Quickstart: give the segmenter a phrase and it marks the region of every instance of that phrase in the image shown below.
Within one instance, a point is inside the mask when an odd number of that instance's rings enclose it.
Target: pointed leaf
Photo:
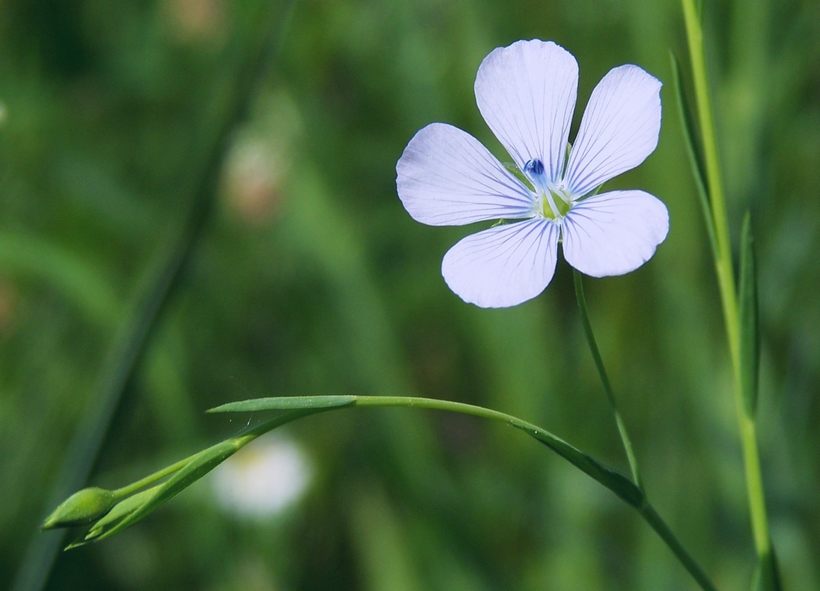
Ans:
[[[105,532],[99,535],[97,539],[101,540],[110,537],[147,516],[161,504],[170,499],[199,479],[236,452],[240,446],[234,438],[215,445],[195,455],[189,463],[156,489],[152,494],[147,496],[144,502]]]
[[[756,411],[758,392],[759,360],[760,341],[759,334],[757,290],[756,265],[750,215],[746,214],[744,221],[741,238],[740,276],[739,285],[740,345],[740,382],[745,411],[748,417],[753,418]]]
[[[346,406],[354,404],[357,397],[352,395],[324,395],[320,396],[293,396],[260,398],[224,404],[208,410],[209,413],[253,412],[277,410],[316,409],[327,409]]]
[[[640,507],[644,500],[644,494],[640,488],[625,476],[604,466],[592,457],[560,438],[547,431],[527,423],[512,423],[513,426],[523,431],[568,461],[576,467],[609,489],[633,507]]]
[[[707,186],[705,167],[703,163],[702,151],[699,145],[697,132],[685,89],[679,62],[674,54],[670,52],[670,56],[673,76],[673,86],[677,101],[678,113],[683,131],[684,141],[697,191],[698,196],[705,222],[708,236],[713,255],[717,256],[717,245]]]

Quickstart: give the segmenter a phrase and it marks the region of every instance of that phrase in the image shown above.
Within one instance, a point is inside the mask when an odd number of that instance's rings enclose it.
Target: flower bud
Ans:
[[[115,497],[112,491],[96,487],[91,487],[76,492],[57,507],[46,519],[42,525],[43,529],[49,529],[79,525],[89,523],[108,513],[115,504]]]

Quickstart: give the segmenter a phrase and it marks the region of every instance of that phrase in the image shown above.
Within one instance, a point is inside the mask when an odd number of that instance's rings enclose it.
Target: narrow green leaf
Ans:
[[[603,485],[611,490],[626,502],[634,507],[640,507],[644,500],[644,494],[641,489],[625,476],[604,466],[590,456],[560,438],[545,430],[525,424],[512,423],[513,426],[523,431],[568,461],[576,467]]]
[[[353,496],[349,505],[351,537],[354,542],[354,551],[361,570],[361,590],[366,591],[419,591],[430,588],[427,578],[422,576],[429,569],[421,567],[415,560],[416,556],[411,545],[413,538],[409,535],[407,517],[395,511],[382,491],[377,487],[370,486],[363,489]]]
[[[236,452],[239,446],[235,440],[231,439],[222,442],[202,451],[194,456],[190,462],[167,481],[156,488],[152,494],[147,496],[144,502],[105,532],[100,534],[97,539],[101,540],[109,537],[144,518],[156,509],[159,505],[173,497],[199,479]]]
[[[224,404],[208,410],[207,413],[255,412],[276,410],[325,409],[354,405],[357,397],[353,395],[322,395],[320,396],[293,396],[261,398],[235,402]]]
[[[713,254],[717,260],[717,243],[707,186],[708,186],[702,152],[699,143],[691,107],[688,101],[680,66],[679,62],[674,53],[670,52],[670,58],[678,113],[684,137],[684,142],[689,160],[699,200],[706,226],[708,237]]]
[[[758,393],[759,359],[760,346],[758,313],[756,266],[753,237],[751,227],[751,216],[747,213],[744,219],[741,237],[741,246],[739,292],[740,356],[740,383],[745,411],[748,417],[754,418],[756,410]]]
[[[120,502],[106,515],[93,524],[86,535],[86,540],[98,537],[116,525],[129,515],[135,511],[152,497],[162,485],[160,484],[140,492],[129,497]]]

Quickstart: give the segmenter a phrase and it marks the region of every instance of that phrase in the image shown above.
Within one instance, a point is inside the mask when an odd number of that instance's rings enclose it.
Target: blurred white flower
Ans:
[[[276,434],[270,434],[261,437],[238,452],[215,470],[211,481],[217,501],[225,510],[244,517],[261,518],[276,515],[289,507],[303,495],[311,480],[312,472],[309,462],[300,448],[291,440]]]
[[[223,37],[227,26],[228,11],[224,0],[165,0],[165,11],[174,36],[181,41],[210,41]]]
[[[258,224],[275,216],[281,206],[281,186],[286,170],[285,162],[276,146],[272,142],[250,137],[240,139],[232,150],[228,160],[225,178],[225,186],[227,205],[247,224]]]

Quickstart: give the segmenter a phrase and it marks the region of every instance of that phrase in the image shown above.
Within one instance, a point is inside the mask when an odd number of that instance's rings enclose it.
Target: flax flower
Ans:
[[[464,300],[482,307],[511,307],[539,295],[550,282],[555,271],[559,241],[568,264],[594,278],[631,272],[649,259],[668,233],[668,212],[662,201],[641,190],[624,190],[595,193],[604,182],[639,165],[656,148],[661,121],[660,82],[637,66],[623,65],[608,72],[593,91],[570,150],[568,139],[576,98],[579,66],[573,56],[557,44],[531,39],[493,50],[480,65],[475,84],[476,102],[485,121],[512,158],[517,170],[510,171],[471,135],[449,124],[433,123],[420,130],[410,141],[397,164],[397,190],[403,205],[415,220],[430,225],[461,225],[498,219],[509,221],[463,238],[445,254],[441,271],[448,286]]]

